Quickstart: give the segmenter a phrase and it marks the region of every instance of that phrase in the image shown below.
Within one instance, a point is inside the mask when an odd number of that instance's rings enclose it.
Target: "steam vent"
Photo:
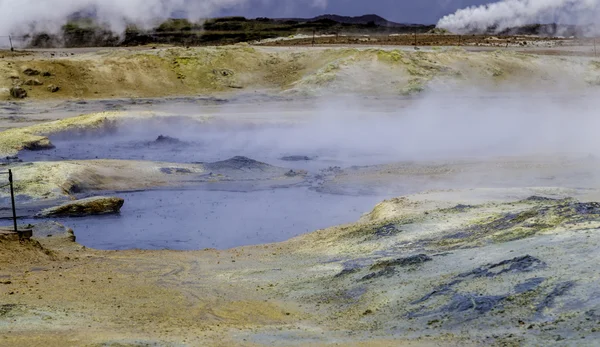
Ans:
[[[423,2],[419,12],[405,2],[347,0],[281,2],[148,0],[144,1],[0,1],[0,346],[192,346],[411,346],[600,346],[600,154],[598,106],[600,83],[599,33],[593,19],[598,17],[599,2],[504,0],[462,10],[458,1],[446,1],[443,18],[432,2]],[[311,17],[316,13],[343,13],[359,16],[326,15]],[[361,15],[353,10],[386,15]]]

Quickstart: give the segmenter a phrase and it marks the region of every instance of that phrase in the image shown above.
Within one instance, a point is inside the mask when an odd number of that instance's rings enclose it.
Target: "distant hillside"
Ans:
[[[61,35],[50,35],[46,33],[35,33],[25,38],[32,47],[126,46],[150,44],[170,44],[190,46],[205,45],[219,45],[232,44],[240,42],[259,41],[270,38],[283,37],[299,34],[335,34],[380,35],[411,33],[425,33],[431,30],[434,26],[395,23],[373,14],[355,17],[350,17],[328,14],[309,19],[297,18],[278,19],[264,18],[249,19],[244,17],[230,17],[214,18],[198,22],[191,22],[185,19],[170,19],[149,30],[143,30],[132,26],[128,27],[125,33],[113,33],[93,19],[89,13],[77,13],[64,25]]]
[[[306,22],[330,21],[342,24],[359,25],[373,25],[380,27],[388,27],[392,28],[405,27],[424,27],[427,25],[415,24],[407,24],[392,22],[378,15],[370,14],[352,17],[350,16],[343,16],[332,14],[326,14],[311,18],[294,18],[274,19],[277,21],[285,21]]]

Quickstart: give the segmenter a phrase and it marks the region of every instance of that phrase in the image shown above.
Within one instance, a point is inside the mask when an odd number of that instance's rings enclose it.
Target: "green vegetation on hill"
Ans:
[[[95,46],[127,46],[149,44],[207,45],[219,45],[261,40],[269,38],[282,37],[298,34],[337,34],[344,33],[359,34],[424,33],[430,30],[435,26],[417,25],[406,25],[390,22],[378,16],[371,15],[359,17],[323,16],[310,19],[276,19],[264,18],[248,19],[244,17],[226,17],[209,19],[203,22],[191,22],[186,19],[170,19],[149,30],[141,30],[133,26],[128,27],[124,34],[119,35],[108,30],[90,19],[80,19],[66,23],[62,28],[62,35],[50,35],[46,33],[36,33],[31,40],[31,45],[35,47],[44,47],[61,46],[72,47]]]

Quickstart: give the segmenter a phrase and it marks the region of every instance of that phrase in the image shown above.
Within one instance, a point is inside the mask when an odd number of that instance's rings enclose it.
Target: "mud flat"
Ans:
[[[599,338],[596,292],[598,277],[594,269],[599,241],[600,205],[566,198],[562,189],[478,190],[428,193],[385,201],[355,224],[321,230],[282,243],[240,248],[228,251],[136,251],[106,252],[83,248],[69,239],[55,224],[38,226],[35,231],[39,241],[0,244],[4,265],[1,271],[2,319],[1,329],[3,342],[9,345],[31,345],[43,340],[46,344],[76,345],[145,344],[172,345],[238,345],[291,344],[400,345],[425,346],[433,344],[453,345],[592,344]]]

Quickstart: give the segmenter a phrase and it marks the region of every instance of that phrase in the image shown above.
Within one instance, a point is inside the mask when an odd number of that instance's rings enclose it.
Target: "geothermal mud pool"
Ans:
[[[44,90],[31,90],[30,102],[9,102],[0,111],[2,166],[14,170],[20,226],[32,229],[32,241],[0,239],[0,345],[115,346],[255,346],[259,345],[446,346],[592,345],[600,339],[598,285],[600,208],[597,97],[598,63],[592,59],[544,57],[506,52],[473,53],[458,49],[419,51],[363,49],[272,50],[244,47],[212,49],[165,49],[89,54],[62,59],[27,62],[40,70],[52,70],[63,87],[61,97],[110,98],[112,93],[149,99],[50,101]],[[86,89],[76,82],[81,65],[123,67],[136,72],[116,86],[110,69],[85,70]],[[168,99],[160,96],[220,93],[230,87],[253,87],[261,93]],[[17,59],[1,73],[6,77],[26,63]],[[9,206],[10,196],[0,189],[2,206]],[[165,77],[148,85],[140,76]],[[0,210],[0,218],[11,216],[8,208]],[[85,216],[65,219],[64,214]]]
[[[208,163],[207,167],[217,169],[219,161],[240,158],[230,169],[238,171],[245,182],[204,183],[181,190],[164,189],[135,192],[117,192],[126,202],[119,215],[60,219],[53,219],[77,231],[78,242],[89,247],[108,250],[137,249],[160,249],[193,250],[209,248],[223,249],[258,244],[280,242],[308,232],[354,221],[380,201],[394,195],[376,194],[330,194],[317,191],[323,173],[358,164],[372,163],[377,153],[356,151],[349,147],[326,148],[327,141],[323,143],[307,141],[315,127],[295,124],[239,124],[235,122],[198,122],[186,117],[175,115],[162,120],[126,121],[104,127],[95,131],[69,131],[48,137],[55,148],[33,151],[21,151],[18,158],[24,162],[103,159],[130,160],[177,163]],[[286,168],[293,172],[303,170],[309,175],[307,180],[290,185],[273,183],[270,187],[253,181],[252,165],[258,165],[253,159]],[[177,169],[163,168],[165,174],[178,174]],[[23,218],[21,224],[36,223],[34,219]]]

